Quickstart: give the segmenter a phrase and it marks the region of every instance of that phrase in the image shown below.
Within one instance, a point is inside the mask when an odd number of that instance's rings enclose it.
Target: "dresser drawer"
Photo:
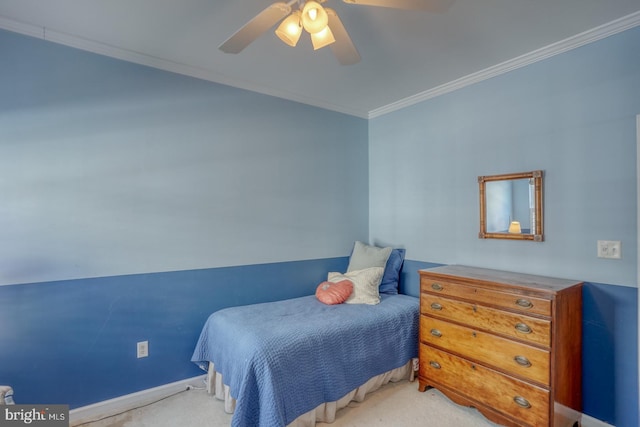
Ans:
[[[479,402],[490,406],[495,409],[518,419],[531,426],[548,426],[550,413],[549,400],[549,391],[524,382],[440,350],[431,347],[425,344],[420,344],[419,354],[420,360],[419,375],[426,379],[428,384],[430,379],[452,389],[464,390],[465,394]]]
[[[421,279],[422,290],[439,294],[445,296],[452,296],[481,302],[511,310],[521,311],[525,313],[530,313],[547,316],[551,316],[552,304],[551,300],[547,299],[513,293],[499,291],[478,287],[464,285],[444,280],[435,279],[424,275]]]
[[[489,332],[504,335],[528,342],[541,345],[550,348],[551,340],[550,320],[531,317],[517,313],[508,312],[476,304],[442,297],[427,293],[421,293],[420,307],[421,313],[436,317],[450,320]]]
[[[420,319],[420,336],[422,342],[434,345],[449,351],[464,355],[468,358],[477,360],[507,372],[548,386],[550,382],[550,355],[549,351],[538,348],[497,336],[423,315]]]

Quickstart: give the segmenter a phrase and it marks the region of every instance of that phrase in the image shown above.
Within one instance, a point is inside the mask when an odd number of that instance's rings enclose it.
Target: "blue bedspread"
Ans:
[[[412,358],[417,357],[419,304],[417,298],[404,295],[381,295],[381,303],[377,305],[357,305],[351,304],[325,305],[312,296],[267,303],[223,309],[212,314],[204,326],[191,360],[200,365],[212,361],[237,402],[232,421],[233,427],[265,427],[284,426],[324,402],[336,401],[374,376],[402,366]]]

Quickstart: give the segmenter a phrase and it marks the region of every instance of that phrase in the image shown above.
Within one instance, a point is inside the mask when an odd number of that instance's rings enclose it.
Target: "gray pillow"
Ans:
[[[385,268],[388,259],[392,251],[392,247],[381,248],[374,246],[368,245],[359,241],[356,241],[349,261],[347,272],[355,271],[373,267],[380,267]]]

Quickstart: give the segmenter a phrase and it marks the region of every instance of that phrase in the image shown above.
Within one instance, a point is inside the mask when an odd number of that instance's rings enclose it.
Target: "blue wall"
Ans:
[[[140,273],[182,270],[333,257],[347,255],[355,238],[366,240],[368,232],[368,129],[366,120],[121,61],[0,30],[0,175],[0,285]]]
[[[637,204],[636,141],[636,117],[640,110],[640,26],[604,39],[419,104],[370,120],[370,239],[381,244],[404,245],[409,259],[445,264],[463,264],[586,281],[584,293],[584,413],[620,427],[638,426]],[[529,171],[539,169],[545,171],[544,196],[545,241],[540,243],[519,241],[479,239],[479,204],[477,176]],[[596,258],[596,240],[621,240],[622,260]]]
[[[310,294],[331,269],[341,270],[355,240],[368,239],[368,128],[366,120],[100,56],[0,30],[0,259],[0,384],[12,384],[18,403],[64,403],[77,407],[201,374],[188,360],[205,317],[217,308]],[[136,359],[136,341],[149,340],[150,358]]]
[[[201,328],[211,313],[222,308],[313,294],[318,283],[326,279],[327,271],[346,271],[348,257],[258,265],[61,281],[0,287],[0,383],[13,385],[16,403],[68,404],[74,408],[203,374],[190,359]],[[149,339],[149,357],[136,359],[136,342]]]
[[[310,294],[328,270],[343,270],[354,239],[407,248],[402,290],[417,296],[417,269],[436,264],[468,264],[584,280],[584,413],[620,427],[638,426],[637,241],[635,116],[640,109],[640,29],[633,29],[601,41],[368,122],[348,116],[126,63],[0,30],[0,196],[0,286],[0,319],[0,382],[14,385],[18,402],[65,403],[77,407],[200,374],[188,360],[203,321],[216,308]],[[478,240],[477,175],[545,169],[545,243]],[[614,261],[595,258],[597,239],[623,241],[623,260]],[[135,359],[135,341],[150,341],[150,358]]]
[[[370,120],[370,239],[405,245],[411,259],[450,264],[466,264],[636,287],[637,237],[636,115],[640,114],[640,45],[640,26],[627,31],[413,106]],[[544,170],[544,219],[545,241],[540,243],[479,239],[478,176],[538,170]],[[618,240],[622,242],[622,260],[596,258],[596,240]]]

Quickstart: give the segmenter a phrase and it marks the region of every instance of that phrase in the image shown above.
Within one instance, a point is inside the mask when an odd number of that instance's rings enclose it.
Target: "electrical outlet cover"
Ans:
[[[149,357],[148,356],[149,354],[148,341],[137,342],[137,358]]]

